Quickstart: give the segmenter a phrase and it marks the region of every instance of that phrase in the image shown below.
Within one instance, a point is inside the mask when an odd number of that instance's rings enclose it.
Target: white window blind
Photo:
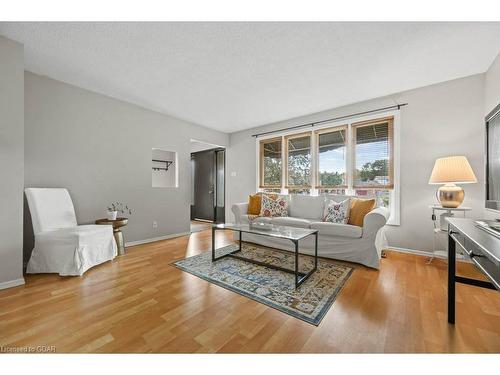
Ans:
[[[287,172],[286,177],[286,188],[303,188],[311,186],[311,133],[304,133],[306,134],[295,135],[286,137]]]
[[[260,188],[281,188],[282,164],[282,137],[260,141]]]
[[[316,131],[317,137],[317,153],[318,157],[317,182],[317,188],[321,189],[333,187],[347,187],[346,167],[347,137],[347,127],[339,127],[337,128]]]
[[[393,172],[392,137],[392,119],[384,119],[375,121],[362,123],[353,124],[354,163],[353,172],[353,188],[393,188]]]

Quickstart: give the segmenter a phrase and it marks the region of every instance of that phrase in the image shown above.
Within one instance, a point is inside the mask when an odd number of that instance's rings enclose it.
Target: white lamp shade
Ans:
[[[469,183],[476,183],[477,181],[476,177],[466,157],[464,156],[450,156],[452,157],[438,158],[436,161],[429,180],[429,184],[435,184],[458,183],[462,184]]]

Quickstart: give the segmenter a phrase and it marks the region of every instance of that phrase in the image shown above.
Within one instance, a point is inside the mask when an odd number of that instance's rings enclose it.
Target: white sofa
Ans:
[[[289,202],[288,217],[275,217],[271,218],[259,217],[254,222],[262,222],[277,225],[316,229],[318,230],[318,256],[358,263],[374,268],[378,268],[382,250],[388,246],[383,230],[389,216],[389,210],[384,207],[375,208],[364,217],[363,227],[346,224],[323,222],[322,217],[326,199],[334,199],[337,203],[349,197],[338,195],[316,196],[290,195]],[[264,236],[244,233],[242,237],[243,241],[249,242],[290,251],[293,251],[293,245],[291,241]],[[235,217],[235,223],[248,223],[248,203],[240,203],[232,205],[232,211]],[[314,255],[314,235],[299,241],[299,249],[301,253]]]

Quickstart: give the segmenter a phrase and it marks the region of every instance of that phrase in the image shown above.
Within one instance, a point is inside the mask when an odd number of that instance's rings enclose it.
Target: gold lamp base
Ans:
[[[442,206],[446,208],[455,208],[459,207],[462,203],[464,199],[465,195],[464,189],[452,183],[449,183],[442,186],[438,189],[438,199]]]

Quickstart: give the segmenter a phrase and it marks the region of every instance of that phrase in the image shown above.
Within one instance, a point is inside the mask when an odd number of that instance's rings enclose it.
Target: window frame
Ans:
[[[281,135],[277,137],[269,138],[265,139],[261,139],[258,143],[259,155],[259,185],[259,189],[281,189],[283,184],[283,168],[284,164],[283,159],[283,140]],[[264,185],[264,170],[263,166],[264,160],[264,147],[262,147],[263,144],[267,144],[276,142],[281,141],[281,168],[280,185]]]
[[[313,151],[312,130],[307,132],[303,132],[294,134],[290,134],[283,137],[284,146],[284,152],[285,164],[284,162],[285,170],[285,181],[284,185],[285,189],[312,189],[313,184],[312,177],[314,172],[313,163],[313,155],[314,149]],[[311,137],[310,138],[310,147],[309,145],[311,158],[310,168],[309,185],[289,185],[288,176],[289,178],[288,161],[288,156],[289,146],[288,141],[292,139],[303,138],[307,136]],[[282,147],[283,150],[283,144]]]
[[[383,118],[379,118],[374,120],[369,120],[358,122],[353,122],[351,125],[352,131],[351,148],[352,152],[351,165],[350,167],[352,176],[352,189],[367,189],[390,190],[394,189],[394,118],[391,116]],[[354,174],[356,170],[356,132],[358,128],[369,126],[388,123],[389,160],[389,184],[383,185],[378,184],[376,185],[356,185],[355,183],[356,179]]]
[[[349,169],[348,159],[349,147],[349,124],[332,127],[325,128],[319,129],[314,131],[315,143],[316,163],[315,170],[316,182],[314,187],[316,190],[331,189],[348,189],[349,185],[348,169]],[[319,147],[319,138],[321,134],[325,134],[335,132],[336,131],[345,130],[345,138],[344,145],[346,149],[345,168],[345,185],[320,185],[320,179],[319,158],[320,152]]]
[[[291,185],[291,189],[297,188],[310,189],[310,196],[318,196],[321,190],[326,189],[345,189],[345,195],[355,196],[355,190],[365,189],[370,190],[390,190],[390,216],[386,225],[395,226],[400,226],[400,145],[401,111],[397,110],[391,111],[381,112],[347,119],[329,122],[314,126],[313,130],[295,129],[285,130],[278,133],[260,136],[256,137],[256,168],[255,172],[256,180],[256,191],[262,191],[265,189],[280,189],[281,194],[288,194],[286,170],[287,172],[289,166],[283,167],[288,159],[285,148],[285,137],[298,135],[306,133],[312,133],[311,138],[311,186],[301,187]],[[386,121],[392,118],[392,169],[393,189],[385,188],[378,185],[374,187],[363,186],[354,188],[353,184],[354,180],[354,173],[351,167],[354,156],[354,147],[352,146],[353,134],[353,125],[364,122],[371,121],[379,122]],[[346,137],[348,142],[346,156],[347,167],[346,168],[346,187],[321,187],[316,185],[319,181],[317,174],[319,170],[319,162],[317,149],[318,137],[314,134],[320,131],[337,128],[347,126],[347,132]],[[260,186],[260,178],[262,171],[260,159],[260,147],[261,141],[268,141],[275,140],[281,139],[282,143],[282,165],[281,186]],[[286,126],[286,122],[281,125]]]

